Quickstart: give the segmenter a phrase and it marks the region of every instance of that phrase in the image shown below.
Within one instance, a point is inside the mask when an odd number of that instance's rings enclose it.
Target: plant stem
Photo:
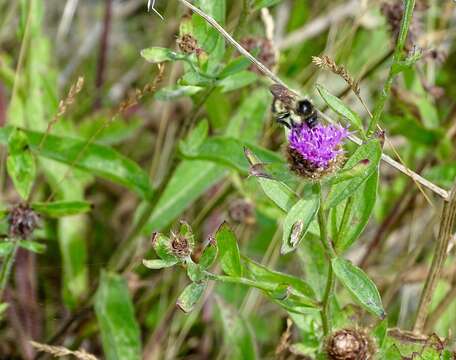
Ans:
[[[410,25],[415,4],[415,0],[405,0],[405,7],[398,38],[393,56],[393,60],[390,69],[388,77],[381,92],[380,97],[375,107],[373,116],[368,127],[368,135],[371,135],[375,130],[383,111],[386,101],[389,96],[394,79],[397,74],[395,70],[397,64],[401,61],[403,57],[402,53],[405,46]]]
[[[337,256],[337,255],[328,237],[327,230],[327,225],[324,208],[322,205],[323,201],[323,196],[322,192],[321,185],[319,185],[320,199],[320,207],[318,213],[318,220],[320,231],[320,239],[325,250],[328,261],[328,274],[326,286],[324,295],[322,301],[322,306],[320,314],[321,316],[324,335],[328,335],[331,329],[330,306],[331,296],[333,292],[335,283],[334,274],[332,268],[331,260]]]
[[[444,202],[438,236],[437,245],[430,269],[428,274],[426,280],[420,300],[416,320],[413,328],[414,332],[420,333],[423,331],[428,314],[431,301],[447,255],[448,246],[453,233],[453,229],[456,217],[456,184],[451,191],[449,202]]]
[[[10,251],[5,257],[0,271],[0,302],[3,297],[4,290],[6,289],[10,275],[12,267],[13,264],[15,259],[19,244],[19,240],[14,240],[14,245],[12,249]]]

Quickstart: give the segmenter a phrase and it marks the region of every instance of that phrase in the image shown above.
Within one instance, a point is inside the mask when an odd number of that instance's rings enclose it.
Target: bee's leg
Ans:
[[[290,129],[292,129],[291,128],[290,124],[285,120],[291,117],[289,112],[284,112],[282,113],[278,113],[276,117],[276,120],[278,123],[283,125]]]
[[[297,125],[295,121],[290,117],[290,122],[291,128],[295,128]]]
[[[274,98],[271,105],[271,111],[274,113],[278,113],[277,101],[279,101],[275,98]]]

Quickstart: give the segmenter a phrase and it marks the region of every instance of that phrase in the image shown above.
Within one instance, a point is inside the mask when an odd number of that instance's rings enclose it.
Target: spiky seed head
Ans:
[[[10,237],[14,238],[25,239],[29,238],[33,231],[38,227],[39,223],[39,217],[37,213],[26,204],[19,204],[12,208],[8,216],[9,231],[8,232]]]
[[[190,243],[188,239],[184,236],[181,234],[175,234],[173,233],[171,237],[171,249],[174,255],[180,258],[184,258],[189,256],[192,252],[192,248]]]

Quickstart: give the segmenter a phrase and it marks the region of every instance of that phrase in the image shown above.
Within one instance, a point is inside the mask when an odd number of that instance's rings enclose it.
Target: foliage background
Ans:
[[[8,209],[29,195],[32,202],[73,201],[73,216],[45,216],[25,249],[20,247],[3,301],[0,330],[0,358],[37,358],[29,340],[86,351],[106,359],[274,358],[290,314],[262,296],[259,290],[235,284],[211,283],[192,313],[184,315],[174,304],[189,280],[178,267],[157,271],[146,270],[141,260],[154,257],[149,240],[153,231],[170,232],[182,218],[192,225],[197,244],[203,243],[225,221],[230,222],[242,254],[273,269],[305,278],[317,294],[322,292],[326,272],[318,232],[311,229],[295,253],[280,256],[283,212],[266,197],[255,179],[248,176],[248,165],[242,150],[245,143],[261,152],[263,160],[275,161],[283,156],[284,131],[271,120],[269,81],[248,68],[248,63],[200,18],[192,18],[209,59],[196,59],[208,76],[195,73],[192,62],[179,60],[168,54],[160,83],[160,68],[147,62],[144,48],[163,47],[178,51],[176,40],[190,13],[176,1],[157,1],[156,7],[165,20],[146,10],[145,0],[111,1],[0,0],[0,110],[2,154],[2,207]],[[259,9],[268,7],[274,27],[273,46],[280,51],[276,71],[287,84],[310,97],[321,110],[326,105],[314,87],[318,82],[367,120],[368,113],[338,75],[316,68],[311,56],[328,55],[361,82],[361,94],[369,109],[373,109],[391,65],[391,52],[395,40],[379,1],[199,0],[194,3],[218,20],[237,40],[248,36],[265,37],[271,25]],[[456,5],[451,1],[418,1],[411,30],[413,43],[423,48],[423,58],[397,78],[380,122],[390,138],[383,149],[442,188],[451,189],[455,175],[455,37]],[[382,163],[376,201],[367,229],[345,257],[362,266],[379,288],[388,317],[388,327],[412,328],[420,293],[430,265],[440,220],[442,200],[425,189],[425,195],[408,177]],[[37,172],[20,150],[16,159],[30,171],[18,181],[11,181],[7,146],[12,131],[10,125],[24,129]],[[295,351],[308,352],[319,347],[316,325],[305,316],[291,315],[294,325],[290,330]],[[449,347],[453,342],[455,305],[448,300],[440,313],[431,312],[432,325],[426,330],[448,338]],[[454,296],[454,253],[450,252],[431,304],[432,310]],[[376,326],[376,321],[351,302],[348,292],[339,287],[341,314],[360,326]],[[83,87],[58,118],[59,102],[81,75],[85,79]],[[235,222],[231,213],[241,198],[252,212]],[[211,79],[222,64],[231,64],[222,79]],[[44,145],[36,131],[44,132],[53,123]],[[11,246],[4,241],[0,251],[5,260]],[[198,149],[208,132],[211,145]],[[401,350],[405,355],[416,349],[412,345]],[[292,40],[297,31],[305,34],[303,38]],[[6,216],[2,225],[5,234],[8,226]]]

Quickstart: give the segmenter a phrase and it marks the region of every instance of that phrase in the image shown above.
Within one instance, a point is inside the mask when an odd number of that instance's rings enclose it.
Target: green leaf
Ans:
[[[310,193],[303,196],[303,198],[296,202],[286,215],[283,225],[283,233],[281,250],[281,254],[286,254],[296,249],[302,239],[306,233],[310,224],[314,219],[320,206],[320,198],[317,189],[314,187]]]
[[[441,186],[447,187],[449,188],[453,186],[454,180],[456,177],[456,162],[448,162],[450,163],[441,164],[425,170],[423,175],[427,179]]]
[[[40,254],[44,253],[46,250],[46,245],[34,241],[22,240],[20,241],[19,242],[19,247],[20,247],[29,251]]]
[[[213,163],[205,161],[184,161],[178,165],[166,187],[159,199],[155,209],[142,233],[149,235],[152,231],[156,231],[162,229],[168,225],[189,207],[188,206],[208,189],[224,177],[226,170],[222,167]]]
[[[335,184],[337,185],[332,186],[324,204],[326,208],[334,207],[350,196],[354,194],[365,181],[376,171],[378,171],[378,166],[381,156],[382,151],[379,142],[376,140],[371,140],[359,146],[343,167],[343,170],[350,169],[352,168],[360,162],[368,159],[369,163],[360,176]]]
[[[376,325],[372,332],[373,337],[374,336],[378,349],[382,349],[386,343],[387,334],[388,328],[388,320],[384,319]]]
[[[386,314],[384,310],[379,292],[375,285],[363,271],[346,260],[338,257],[332,260],[332,266],[336,276],[358,302],[367,310],[373,314],[383,319],[385,318]]]
[[[221,318],[225,335],[223,338],[227,349],[229,353],[226,359],[233,359],[254,360],[258,358],[258,357],[254,334],[248,321],[248,320],[243,317],[230,305],[224,302],[218,297],[217,298],[218,312]]]
[[[3,241],[1,242],[0,243],[0,257],[3,257],[7,255],[12,251],[14,247],[14,243],[11,241]]]
[[[239,89],[247,86],[251,84],[256,81],[258,77],[255,73],[248,71],[242,71],[218,81],[217,86],[220,87],[223,93]]]
[[[206,281],[201,283],[192,283],[188,285],[180,295],[178,299],[176,304],[183,312],[187,313],[191,312],[194,308],[195,304],[196,304],[203,294],[207,286]]]
[[[241,56],[228,63],[219,75],[221,79],[234,75],[244,70],[247,70],[251,65],[251,64],[250,60],[242,56]]]
[[[32,209],[41,214],[51,217],[60,217],[74,215],[89,212],[92,208],[92,204],[84,201],[57,201],[50,203],[40,203],[38,202],[31,204]]]
[[[175,52],[167,48],[157,47],[150,47],[152,48],[143,49],[140,54],[147,61],[151,63],[161,63],[167,61],[171,61],[180,60],[183,55]]]
[[[100,280],[100,284],[95,295],[95,311],[100,329],[104,353],[107,360],[137,360],[141,358],[141,349],[140,330],[134,314],[134,307],[130,297],[127,285],[125,281],[121,276],[110,273],[102,272]]]
[[[187,266],[187,275],[192,282],[194,282],[199,283],[208,279],[209,275],[204,271],[203,267],[198,264],[197,264],[190,260],[188,260],[186,264]]]
[[[63,297],[66,305],[70,308],[74,309],[82,299],[84,299],[89,289],[88,282],[88,277],[89,273],[87,263],[88,254],[87,253],[87,244],[86,244],[88,232],[90,228],[88,219],[86,215],[75,215],[77,216],[65,217],[60,218],[58,222],[58,238],[63,267],[62,286]]]
[[[180,151],[188,154],[197,153],[197,150],[202,144],[207,137],[208,133],[209,126],[207,120],[205,119],[198,123],[195,127],[186,138],[185,140],[181,141],[180,146]]]
[[[73,165],[78,168],[105,179],[121,185],[135,192],[143,198],[147,200],[151,198],[153,191],[151,187],[148,174],[136,163],[109,147],[96,144],[87,144],[86,140],[81,140],[67,137],[52,135],[48,135],[41,148],[39,155],[48,158],[67,164]],[[26,131],[27,136],[32,150],[37,151],[44,133],[30,131]]]
[[[285,284],[290,286],[299,293],[299,295],[306,297],[310,299],[315,300],[315,294],[311,287],[305,282],[299,278],[287,274],[272,270],[244,256],[243,259],[246,263],[247,270],[250,277],[257,281],[277,285],[281,285]]]
[[[301,265],[306,276],[306,280],[317,295],[317,299],[322,300],[324,295],[328,269],[328,263],[325,251],[319,237],[320,235],[316,236],[308,233],[298,249],[298,254]]]
[[[16,190],[23,199],[26,200],[30,194],[36,174],[36,166],[34,157],[29,148],[26,135],[20,130],[14,130],[10,135],[8,141],[7,171],[12,180]]]
[[[226,223],[223,223],[218,230],[215,236],[217,245],[219,252],[221,266],[224,272],[228,275],[235,277],[242,277],[242,269],[240,259],[240,255],[238,246],[235,235]]]
[[[215,263],[218,253],[218,248],[215,239],[210,239],[210,240],[206,247],[205,247],[201,256],[198,263],[203,269],[208,269]]]
[[[362,120],[360,116],[345,105],[340,99],[333,95],[325,88],[318,84],[316,86],[319,93],[327,105],[334,111],[338,114],[349,120],[352,125],[358,130],[359,130],[363,133],[364,132],[363,127]]]
[[[342,253],[348,249],[359,237],[365,228],[369,220],[375,205],[377,194],[379,176],[378,171],[373,173],[365,183],[352,195],[353,199],[351,212],[349,218],[344,227],[337,228],[338,234],[333,234],[333,238],[336,239],[335,246],[337,252]],[[331,212],[335,214],[340,225],[347,199],[336,207],[331,209]]]
[[[271,98],[271,94],[265,88],[259,88],[248,95],[241,103],[236,113],[230,120],[226,130],[226,136],[238,139],[247,142],[256,143],[260,137],[270,110]]]
[[[203,90],[203,87],[190,85],[172,85],[174,86],[165,87],[156,92],[154,96],[155,100],[167,101],[174,100],[178,98],[192,96]]]
[[[255,10],[262,9],[260,8],[266,7],[270,7],[275,5],[281,2],[283,0],[255,0],[254,5],[255,3]]]
[[[187,158],[213,161],[223,165],[232,167],[237,170],[244,173],[248,173],[249,169],[249,164],[244,154],[244,148],[247,147],[257,155],[263,162],[281,162],[282,160],[278,154],[261,147],[244,142],[234,138],[221,136],[215,136],[207,139],[203,142],[196,152],[192,153],[183,153]]]
[[[149,260],[143,259],[143,265],[150,269],[152,269],[154,270],[166,268],[174,266],[178,262],[173,260],[169,261],[161,259],[155,259]]]
[[[179,262],[179,258],[175,256],[172,250],[171,242],[170,238],[160,233],[154,233],[152,236],[152,245],[155,251],[160,258],[167,263],[175,263]]]
[[[192,19],[193,23],[193,35],[197,40],[199,45],[209,56],[207,67],[207,71],[210,73],[214,73],[218,72],[225,53],[225,40],[214,28],[198,15],[193,15]],[[203,12],[211,16],[222,26],[225,24],[226,4],[226,0],[219,0],[215,1],[209,0],[196,0],[195,6],[199,7]]]
[[[267,197],[271,199],[279,208],[286,212],[290,210],[292,206],[298,199],[296,195],[288,186],[281,182],[271,178],[271,176],[265,172],[263,164],[248,147],[243,150],[249,164],[249,173],[254,176],[260,185]]]

